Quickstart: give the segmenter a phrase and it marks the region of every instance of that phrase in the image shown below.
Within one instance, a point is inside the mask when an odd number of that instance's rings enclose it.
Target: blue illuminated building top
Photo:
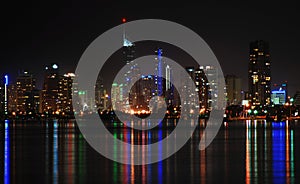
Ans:
[[[284,105],[286,101],[286,90],[284,90],[281,88],[277,90],[272,90],[271,99],[272,103],[276,105]]]
[[[8,85],[8,75],[5,75],[5,85]]]

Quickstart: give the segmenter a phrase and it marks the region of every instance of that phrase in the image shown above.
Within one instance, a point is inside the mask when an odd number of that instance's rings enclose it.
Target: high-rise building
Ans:
[[[122,88],[121,94],[122,98],[119,103],[121,103],[120,105],[121,109],[118,109],[125,112],[126,111],[130,111],[130,106],[132,106],[134,100],[137,96],[137,89],[129,89],[129,87],[132,81],[136,81],[139,77],[139,69],[136,63],[132,62],[135,58],[135,44],[130,41],[124,31],[123,36],[123,58],[124,64],[129,65],[129,70],[125,73],[124,78],[124,83],[123,83],[121,88]],[[110,95],[113,97],[113,94]],[[122,85],[120,84],[119,84],[117,85]]]
[[[297,91],[294,96],[293,98],[294,100],[293,104],[299,106],[300,106],[300,91]]]
[[[183,101],[184,104],[181,105],[187,105],[187,104],[191,107],[192,107],[199,103],[199,102],[194,101],[195,97],[195,95],[199,95],[197,93],[197,91],[193,90],[193,85],[195,82],[195,67],[191,66],[188,67],[185,67],[186,72],[189,74],[190,78],[188,79],[184,79],[181,81],[181,85],[182,89],[181,90],[181,94],[182,94],[187,97],[191,97],[190,98],[186,98],[187,101]]]
[[[272,93],[273,95],[273,91],[278,91],[280,93],[284,92],[284,98],[280,100],[282,101],[287,102],[288,102],[288,82],[286,81],[282,82],[284,83],[278,84],[273,84]],[[272,94],[271,96],[271,100],[273,103],[272,98]]]
[[[16,84],[9,84],[8,87],[8,112],[12,113],[16,113],[17,109],[17,95]]]
[[[99,77],[96,82],[95,89],[95,102],[98,110],[101,112],[105,110],[107,110],[108,106],[107,107],[108,101],[108,95],[104,87],[103,79]]]
[[[16,110],[18,114],[23,114],[23,115],[35,113],[38,113],[39,109],[39,92],[36,88],[36,80],[33,76],[33,75],[26,71],[25,71],[19,75],[16,80],[16,86],[15,84],[17,94],[16,95]]]
[[[206,65],[208,66],[199,66],[200,70],[204,70],[203,71],[207,77],[204,79],[207,80],[207,92],[208,100],[208,109],[210,110],[214,109],[218,109],[224,105],[222,104],[218,104],[223,102],[221,100],[217,100],[220,91],[218,89],[218,71],[214,66],[210,66]],[[208,80],[208,77],[209,77],[210,80]]]
[[[157,94],[158,96],[162,96],[164,94],[163,85],[163,69],[162,54],[163,52],[161,48],[158,48],[156,51],[157,56],[156,60],[157,58],[157,73],[156,78],[157,90]]]
[[[41,112],[45,113],[52,114],[56,113],[57,109],[58,96],[59,84],[60,79],[58,69],[58,65],[54,63],[50,66],[46,66],[45,68],[45,72],[44,83],[41,98],[42,105],[41,108]]]
[[[72,100],[72,86],[75,75],[74,73],[67,73],[60,77],[58,88],[58,97],[57,108],[58,112],[67,115],[65,114],[69,114],[69,115],[73,113]]]
[[[281,88],[278,90],[272,90],[271,99],[272,103],[275,105],[284,105],[286,101],[286,91]]]
[[[195,77],[196,91],[198,92],[199,100],[199,107],[202,109],[207,109],[208,107],[208,92],[209,86],[203,69],[199,69],[201,68],[199,66],[195,71]]]
[[[111,93],[112,105],[115,111],[116,110],[124,110],[123,107],[123,84],[112,83],[114,84],[112,84]],[[133,101],[135,100],[134,98]]]
[[[168,107],[173,106],[175,106],[175,97],[174,99],[176,91],[172,82],[173,78],[172,79],[173,75],[172,72],[173,72],[171,67],[168,65],[166,65],[165,70],[165,85],[166,83],[165,87],[166,93],[165,91],[165,96],[167,100],[167,105]]]
[[[9,93],[8,89],[9,81],[8,75],[5,75],[4,78],[3,77],[1,81],[0,79],[0,118],[7,116],[9,111],[8,110],[8,99]]]
[[[0,118],[4,116],[5,112],[5,88],[3,80],[1,80],[0,83]]]
[[[227,97],[227,105],[240,105],[242,101],[242,82],[241,78],[238,77],[234,75],[227,75],[225,78],[226,83]]]
[[[250,99],[249,99],[252,106],[261,106],[259,105],[265,106],[270,105],[271,101],[271,73],[270,66],[271,68],[270,54],[269,45],[266,41],[258,40],[250,43],[249,61],[248,74],[248,79]]]

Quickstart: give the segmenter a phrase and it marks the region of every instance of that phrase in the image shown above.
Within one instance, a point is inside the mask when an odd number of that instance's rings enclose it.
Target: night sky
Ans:
[[[214,52],[222,67],[224,74],[234,74],[243,78],[244,89],[247,90],[247,78],[249,47],[249,42],[260,39],[268,41],[270,45],[272,74],[272,83],[279,83],[285,80],[289,82],[290,96],[300,87],[300,62],[299,57],[300,45],[299,10],[295,4],[281,2],[243,1],[236,3],[230,1],[192,4],[185,1],[178,3],[162,3],[158,1],[142,1],[138,4],[124,1],[111,3],[98,1],[38,1],[34,2],[24,1],[20,3],[14,2],[7,4],[1,4],[1,47],[0,58],[1,62],[0,75],[8,73],[14,80],[19,71],[26,70],[30,71],[36,75],[39,86],[41,86],[44,65],[55,62],[60,65],[61,73],[74,72],[78,61],[87,46],[97,37],[105,31],[121,23],[121,18],[126,17],[128,21],[147,18],[162,19],[173,21],[188,27],[200,35],[208,44]]]

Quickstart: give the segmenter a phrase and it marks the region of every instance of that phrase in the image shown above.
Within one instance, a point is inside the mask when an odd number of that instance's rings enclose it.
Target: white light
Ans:
[[[54,69],[58,69],[58,65],[57,64],[53,64],[52,67]]]

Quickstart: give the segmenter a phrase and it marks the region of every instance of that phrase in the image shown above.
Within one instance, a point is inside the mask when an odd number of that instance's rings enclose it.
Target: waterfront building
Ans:
[[[249,57],[248,74],[248,80],[250,99],[249,99],[252,106],[267,106],[271,104],[271,63],[270,56],[269,43],[265,41],[261,40],[256,40],[258,41],[251,42],[250,45]]]
[[[242,99],[242,79],[234,75],[227,75],[225,78],[226,85],[227,97],[227,105],[241,105]]]

